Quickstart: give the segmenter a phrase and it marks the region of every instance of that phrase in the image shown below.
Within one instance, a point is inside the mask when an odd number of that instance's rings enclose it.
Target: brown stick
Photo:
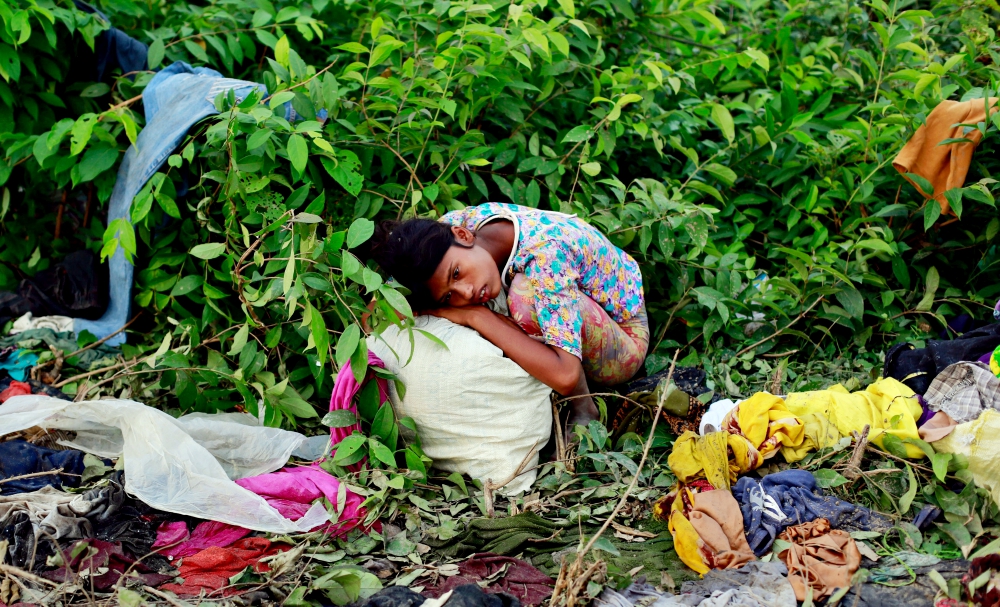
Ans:
[[[738,357],[747,352],[779,336],[798,322],[821,302],[825,299],[825,296],[820,296],[817,300],[787,325],[773,334],[750,345],[737,352],[736,357]]]
[[[0,479],[0,484],[1,484],[24,479],[50,475],[55,475],[63,473],[63,468],[59,468],[57,469],[32,473]],[[71,476],[76,476],[78,475],[68,474]]]

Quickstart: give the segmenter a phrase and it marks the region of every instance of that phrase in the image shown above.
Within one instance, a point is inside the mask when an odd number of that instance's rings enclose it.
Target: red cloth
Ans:
[[[16,381],[12,381],[9,387],[0,392],[0,403],[4,403],[8,399],[15,396],[26,395],[32,394],[30,385],[24,382]]]
[[[422,593],[426,597],[437,598],[448,591],[467,584],[475,584],[498,574],[506,567],[507,572],[484,588],[484,592],[493,593],[503,592],[517,597],[525,607],[530,607],[544,603],[552,595],[555,582],[552,578],[523,560],[489,553],[477,553],[458,565],[459,569],[458,575],[439,578],[439,586],[426,588]]]
[[[159,528],[154,548],[169,547],[158,551],[160,555],[171,557],[182,557],[191,556],[211,547],[226,547],[250,534],[250,530],[225,523],[213,521],[202,522],[196,526],[193,532],[189,536],[186,523],[179,521],[162,523]]]
[[[172,592],[179,596],[187,597],[198,596],[204,592],[206,595],[225,596],[240,593],[240,588],[227,588],[230,579],[249,567],[253,567],[255,572],[265,572],[269,570],[267,564],[258,562],[263,558],[290,549],[287,545],[273,544],[265,538],[253,537],[240,540],[228,548],[212,547],[183,559],[179,568],[179,577],[183,578],[183,584],[172,583],[161,586],[161,590]],[[221,593],[215,592],[225,588]]]

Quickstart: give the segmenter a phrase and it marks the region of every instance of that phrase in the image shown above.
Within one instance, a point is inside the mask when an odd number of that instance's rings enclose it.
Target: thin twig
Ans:
[[[0,479],[0,484],[36,477],[63,474],[63,467],[51,470],[31,473]],[[67,473],[68,476],[78,476],[80,475],[71,474]]]
[[[143,586],[143,590],[166,601],[175,607],[190,607],[190,604],[178,600],[163,592],[149,586]]]
[[[738,357],[755,348],[779,336],[798,322],[816,307],[819,303],[825,299],[825,296],[820,296],[817,300],[801,313],[786,326],[772,334],[740,350],[735,356]]]
[[[20,577],[32,582],[58,588],[60,584],[38,576],[16,567],[4,564],[0,564],[0,572]]]

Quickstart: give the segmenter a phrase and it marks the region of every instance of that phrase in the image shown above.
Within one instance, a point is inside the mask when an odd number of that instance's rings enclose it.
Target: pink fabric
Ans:
[[[169,546],[157,553],[165,556],[174,557],[184,557],[194,555],[209,547],[226,547],[231,545],[249,534],[249,530],[229,524],[213,521],[202,522],[196,526],[194,532],[188,535],[186,523],[178,521],[169,523],[164,523],[159,527],[156,541],[153,546],[155,548]]]
[[[336,507],[340,483],[338,479],[315,465],[306,467],[292,467],[283,469],[276,472],[237,480],[237,484],[261,496],[284,516],[292,520],[300,519],[316,499],[324,497]],[[338,521],[327,526],[324,530],[328,533],[338,536],[346,533],[360,524],[366,513],[361,507],[364,498],[347,489],[344,510],[340,514]]]
[[[329,411],[348,410],[357,414],[357,407],[353,399],[362,386],[356,380],[349,363],[342,366],[337,376],[331,397]],[[339,428],[331,428],[331,444],[335,446],[345,438],[351,435],[355,430],[360,431],[360,424],[357,423],[351,426]],[[388,398],[388,382],[381,378],[375,378],[378,383],[380,404],[384,403]],[[385,369],[385,363],[377,356],[369,350],[368,357],[369,365]],[[352,471],[359,471],[364,461],[347,467]]]

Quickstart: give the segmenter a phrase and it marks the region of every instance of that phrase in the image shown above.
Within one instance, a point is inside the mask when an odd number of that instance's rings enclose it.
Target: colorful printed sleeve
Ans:
[[[581,294],[578,285],[579,274],[562,244],[554,241],[544,246],[533,255],[533,260],[525,267],[524,274],[534,292],[536,313],[543,337],[546,343],[560,348],[582,359],[582,318],[580,312]]]

